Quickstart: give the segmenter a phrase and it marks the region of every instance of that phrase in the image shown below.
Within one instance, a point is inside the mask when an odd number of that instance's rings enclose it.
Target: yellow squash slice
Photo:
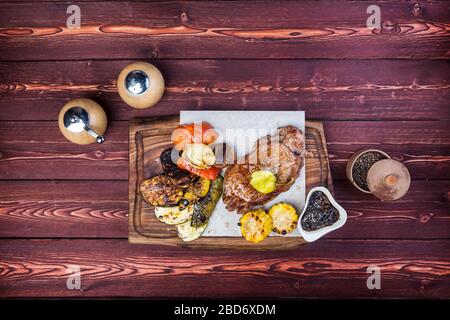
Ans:
[[[154,213],[157,218],[162,222],[166,224],[172,225],[176,225],[184,222],[191,219],[193,214],[193,206],[191,205],[183,209],[177,206],[173,207],[155,207]]]
[[[193,227],[191,224],[192,220],[189,220],[185,222],[176,226],[177,230],[177,234],[180,239],[185,242],[193,241],[194,240],[200,237],[202,233],[203,233],[207,226],[207,224],[202,225],[198,227]]]
[[[205,178],[201,177],[199,177],[197,181],[194,184],[190,185],[183,196],[183,199],[187,200],[188,203],[192,204],[196,202],[207,195],[210,187],[211,181]]]
[[[299,217],[294,207],[286,203],[279,203],[274,205],[273,205],[269,211],[269,215],[271,216],[273,223],[273,231],[283,235],[287,234],[291,232],[296,228],[298,221]]]
[[[256,171],[251,174],[251,178],[250,183],[257,191],[261,193],[266,194],[273,192],[276,188],[276,178],[274,174],[270,171]]]
[[[259,209],[250,211],[243,215],[240,220],[240,226],[241,232],[244,238],[249,241],[257,243],[263,240],[268,236],[271,231],[273,227],[272,220],[270,216],[264,210]]]

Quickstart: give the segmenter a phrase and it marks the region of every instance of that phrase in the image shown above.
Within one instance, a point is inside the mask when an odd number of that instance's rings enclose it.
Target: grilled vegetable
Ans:
[[[181,201],[181,208],[183,208],[188,205],[196,202],[207,195],[210,187],[211,181],[207,179],[200,177],[196,177],[198,178],[194,183],[190,185],[183,196],[183,198]]]
[[[250,183],[257,191],[261,193],[266,194],[273,192],[276,188],[276,178],[274,174],[270,171],[255,171],[251,174],[251,178]]]
[[[177,206],[173,207],[155,207],[155,216],[162,222],[171,225],[175,225],[186,222],[186,221],[191,219],[193,212],[193,207],[189,206],[184,209],[181,209]]]
[[[215,164],[216,159],[213,150],[208,146],[204,144],[198,143],[194,143],[190,144],[187,144],[181,156],[187,160],[194,166],[200,169],[206,169]]]
[[[196,143],[211,144],[215,142],[218,138],[218,134],[209,123],[202,122],[200,123],[182,125],[175,129],[172,133],[171,140],[175,146],[176,150],[183,150],[187,144]]]
[[[165,175],[169,176],[175,180],[176,184],[183,188],[187,188],[191,185],[197,180],[198,176],[193,174],[186,170],[182,169],[177,166],[175,161],[180,157],[179,152],[172,148],[170,148],[163,151],[160,156],[160,161]]]
[[[272,206],[269,211],[269,215],[271,216],[273,223],[273,231],[283,235],[287,234],[291,232],[296,228],[298,221],[299,217],[294,207],[288,204],[284,203],[279,203]]]
[[[240,227],[243,237],[247,240],[252,242],[257,243],[263,240],[268,236],[271,231],[273,227],[272,218],[265,211],[261,209],[250,211],[243,215],[240,220]]]
[[[182,199],[184,192],[182,187],[178,184],[176,180],[166,175],[162,174],[143,181],[140,186],[140,191],[142,196],[145,201],[154,206],[173,206],[177,204]]]
[[[193,227],[190,220],[189,220],[185,222],[176,226],[177,228],[177,232],[178,236],[182,241],[187,242],[192,241],[198,238],[199,238],[206,228],[207,224],[197,227]]]
[[[194,207],[192,219],[192,226],[197,227],[207,223],[215,208],[217,203],[221,197],[222,191],[223,181],[223,177],[219,175],[216,179],[212,181],[208,191],[207,195],[199,200],[198,202],[194,203]]]
[[[182,157],[180,157],[177,162],[177,166],[182,169],[186,170],[194,174],[207,179],[212,180],[216,179],[219,174],[220,174],[221,170],[222,169],[216,168],[218,167],[212,166],[207,169],[201,169],[197,168],[190,163],[189,161]]]
[[[162,167],[165,172],[169,173],[174,170],[180,170],[176,165],[176,160],[175,163],[172,159],[172,153],[174,149],[173,148],[169,148],[165,150],[160,154],[160,160]],[[174,156],[175,155],[176,156],[179,152],[175,150]],[[174,157],[175,161],[178,157]]]
[[[185,170],[180,169],[176,164],[176,161],[179,157],[179,151],[178,151],[173,148],[169,148],[165,150],[160,154],[160,160],[164,173],[172,177],[179,179],[189,175],[189,174],[190,173]]]

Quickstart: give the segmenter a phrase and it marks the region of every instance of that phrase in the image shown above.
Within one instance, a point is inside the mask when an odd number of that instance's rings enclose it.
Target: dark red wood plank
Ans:
[[[216,251],[195,251],[179,248],[166,249],[154,246],[131,245],[122,240],[0,240],[0,296],[5,297],[202,297],[336,297],[347,298],[351,297],[428,298],[449,298],[450,261],[447,253],[450,240],[394,241],[355,241],[323,240],[313,244],[303,246],[293,251],[248,252]],[[381,271],[381,290],[368,290],[366,283],[368,277],[367,266],[378,265]],[[81,290],[67,290],[66,283],[71,265],[79,265],[81,272]]]
[[[305,110],[309,119],[328,120],[434,120],[450,119],[450,109],[447,104],[450,97],[449,77],[450,66],[446,61],[358,60],[331,61],[323,60],[263,60],[259,61],[243,60],[236,61],[218,60],[155,61],[166,79],[166,94],[156,107],[144,110],[138,110],[128,107],[117,94],[116,80],[118,72],[131,61],[84,61],[0,63],[0,120],[54,120],[62,106],[70,99],[82,96],[94,98],[104,106],[110,120],[127,120],[137,117],[176,114],[181,110],[191,109],[294,110]]]
[[[144,3],[98,2],[80,3],[82,27],[78,30],[69,30],[65,26],[68,15],[66,11],[68,3],[48,3],[44,6],[39,3],[5,3],[1,5],[0,40],[0,56],[5,60],[123,59],[135,58],[143,59],[151,57],[168,58],[327,58],[448,58],[448,1],[421,2],[421,10],[415,13],[412,9],[413,1],[387,1],[379,3],[385,27],[380,30],[371,30],[366,27],[368,1],[339,2],[243,1],[221,2],[154,2]]]
[[[17,238],[98,238],[105,237],[126,239],[128,235],[127,225],[128,203],[128,181],[31,181],[3,181],[0,185],[0,237]],[[347,211],[349,216],[348,224],[338,231],[330,234],[327,238],[343,239],[374,238],[409,239],[416,238],[429,239],[450,238],[450,202],[445,196],[450,190],[450,181],[413,181],[409,193],[402,199],[393,203],[382,203],[372,196],[363,194],[353,188],[348,181],[338,180],[334,182],[336,198]]]
[[[0,122],[0,179],[91,179],[124,180],[128,179],[128,122],[120,121],[110,121],[106,137],[106,143],[81,146],[66,141],[59,131],[56,122]],[[449,131],[450,121],[386,121],[382,122],[372,121],[326,121],[324,125],[334,179],[345,179],[344,171],[347,160],[353,152],[365,147],[378,147],[393,153],[394,157],[404,161],[411,172],[413,179],[450,179]]]
[[[110,121],[106,137],[106,143],[99,145],[95,144],[80,146],[66,141],[59,131],[56,122],[17,122],[0,122],[0,179],[119,179],[124,180],[128,179],[128,121]],[[330,158],[333,179],[345,179],[345,169],[346,163],[351,154],[362,148],[371,147],[378,147],[392,153],[394,157],[404,162],[410,170],[413,179],[450,179],[450,165],[449,144],[450,138],[449,121],[326,121],[324,125]]]
[[[7,180],[0,183],[0,237],[53,238],[57,237],[72,238],[128,238],[128,233],[128,181],[61,181],[41,180],[29,181]]]
[[[411,9],[412,1],[380,1],[383,21],[392,20],[391,26],[380,31],[369,31],[365,26],[367,1],[341,2],[240,1],[226,2],[81,2],[83,29],[76,31],[65,30],[67,2],[42,3],[34,2],[0,3],[0,95],[0,238],[71,238],[66,240],[46,239],[37,240],[0,239],[0,297],[331,297],[450,298],[450,260],[448,256],[450,221],[450,154],[448,64],[449,3],[444,1],[421,2],[421,11],[414,15]],[[337,200],[349,211],[349,224],[319,242],[290,251],[263,252],[197,251],[163,247],[130,245],[126,243],[128,146],[127,122],[120,120],[178,113],[182,109],[215,109],[306,110],[309,119],[324,120]],[[367,146],[379,147],[407,165],[414,179],[408,196],[394,203],[382,203],[370,196],[359,193],[344,178],[345,163],[353,152]],[[166,76],[167,92],[162,102],[155,108],[137,111],[125,106],[116,93],[116,75],[129,61],[88,61],[93,59],[146,59],[151,57]],[[60,135],[55,121],[60,108],[67,100],[80,96],[93,98],[104,105],[111,121],[105,145],[78,146],[69,143]],[[83,292],[66,289],[67,267],[75,264],[81,266]],[[382,290],[366,290],[366,267],[378,264],[382,270]],[[357,60],[365,58],[431,58],[444,60]],[[166,59],[265,59],[261,60],[157,60]],[[87,61],[9,62],[4,61],[71,60]],[[388,120],[441,120],[437,121],[392,121]],[[318,60],[322,58],[354,60]]]
[[[4,179],[104,179],[112,180],[117,179],[128,180],[128,122],[109,122],[106,134],[106,140],[104,144],[78,145],[71,143],[63,137],[59,130],[57,122],[35,122],[0,122],[0,177]]]

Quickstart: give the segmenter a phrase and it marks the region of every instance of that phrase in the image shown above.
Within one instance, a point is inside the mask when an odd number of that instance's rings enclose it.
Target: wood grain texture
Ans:
[[[218,250],[229,248],[240,250],[244,249],[255,250],[283,250],[295,247],[306,243],[302,238],[284,237],[285,238],[269,237],[264,242],[256,244],[248,241],[241,237],[211,237],[203,236],[193,242],[182,242],[179,238],[175,227],[161,223],[154,215],[154,207],[145,202],[139,191],[139,187],[144,180],[161,173],[162,169],[159,159],[162,152],[169,147],[173,147],[171,140],[171,134],[180,125],[179,116],[164,117],[138,120],[130,123],[129,132],[129,191],[128,195],[129,201],[129,233],[128,240],[132,243],[138,243],[197,248],[203,249],[208,248]],[[333,188],[326,146],[326,140],[321,122],[305,121],[305,145],[306,153],[304,159],[305,172],[307,172],[305,184],[307,194],[312,187],[323,186],[333,193]]]
[[[230,110],[305,110],[308,119],[327,120],[450,120],[450,110],[448,103],[450,96],[449,80],[450,64],[446,61],[400,60],[331,60],[256,60],[175,60],[153,61],[162,72],[166,82],[165,96],[155,107],[147,110],[135,110],[127,106],[118,96],[116,84],[117,75],[130,61],[71,61],[49,62],[0,62],[0,120],[54,120],[59,110],[68,100],[80,97],[93,98],[105,108],[109,120],[129,120],[135,118],[177,114],[181,110]]]
[[[43,6],[38,3],[2,4],[2,21],[0,25],[0,56],[5,60],[30,60],[107,59],[189,58],[355,58],[448,58],[448,52],[448,3],[444,1],[422,2],[420,12],[414,13],[412,9],[413,1],[398,2],[389,0],[380,4],[384,26],[380,29],[368,29],[366,25],[368,3],[364,1],[329,3],[277,1],[237,1],[230,5],[226,2],[152,2],[148,3],[132,2],[91,2],[82,4],[82,22],[80,30],[66,28],[67,13],[67,3],[49,3]]]
[[[0,238],[10,237],[45,238],[127,238],[128,192],[127,181],[62,181],[42,180],[28,181],[8,180],[0,182]]]
[[[78,146],[66,141],[58,129],[57,122],[37,121],[26,122],[17,121],[11,122],[0,122],[0,179],[89,179],[124,180],[128,179],[128,121],[111,121],[105,135],[106,142],[101,145]],[[449,132],[450,121],[382,121],[325,121],[324,126],[333,179],[345,179],[345,166],[352,153],[367,147],[378,147],[392,155],[394,159],[402,161],[411,172],[413,179],[450,179],[450,130]]]
[[[369,1],[108,1],[78,1],[82,15],[81,30],[69,30],[65,27],[68,1],[0,1],[0,199],[0,297],[330,297],[449,298],[450,190],[449,26],[449,1],[380,1],[383,30],[369,30],[365,26]],[[128,184],[128,119],[178,114],[180,110],[203,110],[306,110],[308,119],[324,121],[336,197],[350,215],[346,226],[316,243],[287,252],[265,252],[193,251],[186,249],[127,244]],[[383,203],[354,189],[345,178],[345,163],[353,152],[366,147],[381,148],[408,167],[413,179],[409,193],[396,203]],[[79,97],[92,98],[103,106],[110,121],[104,145],[77,146],[66,141],[58,131],[57,118],[59,110],[68,100]],[[115,79],[122,68],[133,60],[150,60],[162,71],[168,85],[163,100],[154,108],[138,111],[126,106],[117,94]],[[81,266],[83,291],[66,290],[67,266],[74,264]],[[367,265],[380,265],[382,269],[382,290],[366,290]],[[414,2],[420,2],[420,10],[413,11]]]
[[[444,298],[450,296],[450,259],[446,253],[450,244],[449,240],[387,241],[325,240],[287,252],[265,252],[195,251],[175,247],[169,251],[157,246],[152,247],[127,244],[125,240],[2,240],[0,244],[0,297],[44,296],[75,297],[205,297],[339,297]],[[366,286],[367,277],[366,268],[371,265],[380,266],[382,278],[382,290],[368,290]],[[81,271],[81,290],[68,290],[65,283],[70,273],[68,267],[77,264]]]
[[[57,120],[52,122],[3,122],[0,126],[0,177],[4,179],[28,179],[32,177],[36,179],[106,179],[110,180],[119,179],[127,179],[128,153],[127,122],[110,122],[105,135],[105,140],[104,144],[77,145],[67,141],[59,131]]]
[[[126,239],[128,235],[128,181],[85,181],[17,180],[5,180],[0,183],[0,238],[117,238]],[[405,197],[394,203],[382,203],[372,196],[359,193],[347,180],[334,180],[334,188],[337,201],[348,211],[348,221],[345,227],[326,236],[331,239],[415,239],[448,239],[450,226],[450,202],[446,196],[450,191],[450,181],[412,181],[411,188]]]

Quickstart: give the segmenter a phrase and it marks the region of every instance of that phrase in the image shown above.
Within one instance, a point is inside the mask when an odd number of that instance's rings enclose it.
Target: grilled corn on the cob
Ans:
[[[244,238],[249,241],[257,243],[265,239],[269,234],[273,228],[272,219],[264,210],[259,209],[250,211],[243,215],[240,220],[240,226],[241,232]]]
[[[274,205],[273,205],[269,211],[269,215],[271,216],[273,223],[273,231],[283,235],[287,234],[291,232],[296,228],[298,221],[299,217],[294,207],[286,203],[279,203]]]

